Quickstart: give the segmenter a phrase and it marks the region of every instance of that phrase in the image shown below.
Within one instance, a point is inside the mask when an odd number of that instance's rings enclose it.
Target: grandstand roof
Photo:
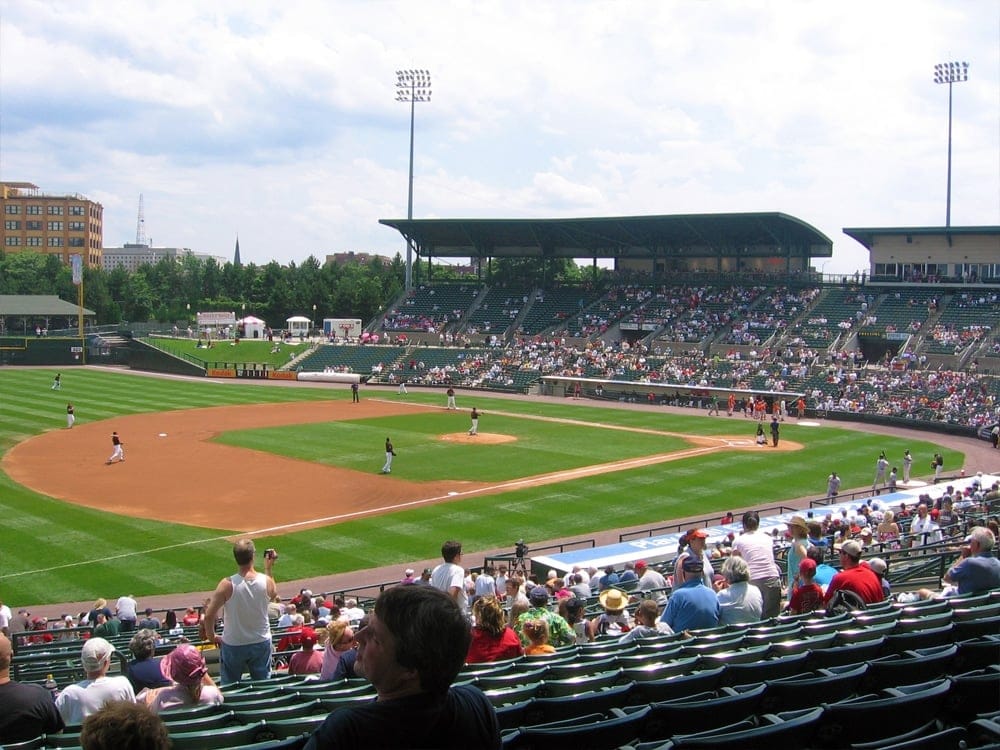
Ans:
[[[966,236],[996,236],[1000,239],[1000,226],[970,226],[968,227],[889,227],[867,228],[843,228],[843,232],[871,250],[876,237],[903,236],[942,236],[949,237],[961,235]]]
[[[37,317],[56,316],[76,316],[81,310],[76,304],[62,300],[57,295],[0,295],[0,316],[33,316]],[[82,313],[87,316],[97,315],[94,311],[83,308]]]
[[[420,254],[444,257],[589,257],[603,258],[698,257],[774,254],[802,257],[832,257],[832,241],[820,231],[801,220],[785,214],[773,213],[700,214],[559,219],[381,219],[380,223],[398,230],[407,240],[412,240]]]

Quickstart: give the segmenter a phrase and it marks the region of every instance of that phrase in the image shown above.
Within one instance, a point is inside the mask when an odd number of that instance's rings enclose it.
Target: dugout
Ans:
[[[676,398],[686,399],[696,405],[707,407],[713,395],[718,398],[720,408],[725,409],[729,394],[734,394],[739,399],[762,396],[770,408],[775,400],[785,400],[788,413],[794,412],[796,402],[801,397],[807,397],[803,392],[790,392],[698,386],[687,384],[641,381],[586,378],[559,376],[544,376],[539,379],[538,395],[565,397],[571,397],[577,394],[577,385],[581,397],[620,401],[644,401],[660,405]]]

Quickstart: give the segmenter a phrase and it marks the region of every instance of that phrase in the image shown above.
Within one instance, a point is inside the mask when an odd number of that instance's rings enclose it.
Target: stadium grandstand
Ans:
[[[763,399],[768,417],[798,416],[860,423],[858,434],[926,433],[957,446],[987,471],[965,474],[964,465],[906,487],[853,487],[784,504],[756,504],[786,586],[790,528],[801,517],[817,525],[820,561],[835,567],[848,539],[864,543],[860,566],[881,570],[892,594],[876,602],[767,617],[639,638],[588,632],[550,654],[465,665],[454,682],[481,689],[496,709],[504,748],[749,748],[782,745],[801,748],[968,748],[1000,746],[1000,586],[966,592],[941,588],[958,553],[1000,517],[1000,466],[989,440],[1000,414],[1000,228],[844,230],[874,252],[871,273],[827,278],[810,270],[813,258],[830,258],[833,243],[806,223],[781,213],[557,220],[383,220],[414,244],[418,261],[439,257],[472,257],[480,274],[476,281],[419,284],[385,306],[357,340],[313,338],[267,362],[236,361],[236,349],[180,349],[184,337],[152,327],[125,330],[128,353],[114,358],[140,370],[228,379],[293,380],[300,374],[356,375],[366,389],[390,395],[402,384],[436,393],[455,387],[463,398],[532,396],[538,405],[573,400],[628,412],[699,416],[733,395],[741,412]],[[694,528],[705,530],[711,575],[721,575],[742,527],[737,516],[712,513],[608,530],[587,538],[529,539],[531,548],[469,550],[464,561],[471,578],[505,567],[523,591],[545,586],[554,611],[576,572],[585,571],[592,584],[580,598],[585,618],[598,620],[605,612],[599,578],[613,575],[627,598],[626,620],[648,599],[662,611],[674,593],[674,564]],[[175,748],[300,748],[329,713],[372,702],[374,689],[361,677],[325,680],[288,673],[303,631],[271,611],[272,667],[270,677],[223,686],[221,704],[175,708],[162,714]],[[60,689],[83,678],[79,646],[99,627],[89,619],[59,617],[59,628],[25,611],[12,617],[12,679]],[[406,568],[378,565],[348,574],[278,584],[295,613],[314,620],[330,620],[335,607],[357,628],[379,594],[441,561],[429,557]],[[543,277],[522,286],[491,281],[490,262],[497,257],[614,259],[606,285],[558,286]],[[197,621],[202,602],[181,594],[146,598],[158,611],[178,614],[179,626],[160,624],[156,658],[189,640],[204,649],[211,676],[219,676],[219,652],[202,639]],[[29,337],[1,337],[5,363],[70,365],[50,339],[34,346]],[[891,263],[879,253],[895,254],[914,241],[944,259],[956,243],[978,262]],[[77,747],[81,726],[69,725],[62,731],[5,747]],[[117,652],[111,674],[129,673],[129,634],[111,634]],[[920,504],[933,510],[933,534],[909,512]],[[655,570],[665,585],[641,586],[635,569]],[[871,533],[891,521],[895,511],[896,531]]]

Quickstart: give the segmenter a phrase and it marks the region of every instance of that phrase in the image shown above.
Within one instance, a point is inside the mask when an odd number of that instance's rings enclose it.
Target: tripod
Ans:
[[[528,548],[523,542],[518,542],[515,546],[515,550],[514,561],[512,567],[512,572],[520,572],[526,577],[528,572],[526,567],[525,558]]]

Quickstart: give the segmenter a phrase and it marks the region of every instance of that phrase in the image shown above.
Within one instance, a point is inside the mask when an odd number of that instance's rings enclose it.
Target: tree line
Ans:
[[[303,263],[254,265],[219,264],[214,258],[202,259],[188,253],[175,259],[165,258],[132,271],[119,267],[108,272],[101,268],[84,268],[84,307],[95,311],[97,324],[113,324],[125,321],[173,324],[192,320],[195,312],[232,311],[239,317],[251,314],[272,324],[297,314],[312,318],[318,327],[324,318],[360,318],[366,323],[381,314],[403,291],[406,267],[399,253],[387,264],[375,256],[365,263],[323,264],[311,254]],[[58,255],[26,251],[7,253],[0,249],[0,295],[54,294],[66,301],[77,303],[78,289],[72,282],[71,270]],[[581,268],[569,259],[534,259],[496,259],[488,268],[489,282],[522,286],[584,283],[595,279],[590,269]],[[414,263],[414,284],[424,284],[429,276],[436,283],[480,281],[474,276],[459,274],[451,265]]]

